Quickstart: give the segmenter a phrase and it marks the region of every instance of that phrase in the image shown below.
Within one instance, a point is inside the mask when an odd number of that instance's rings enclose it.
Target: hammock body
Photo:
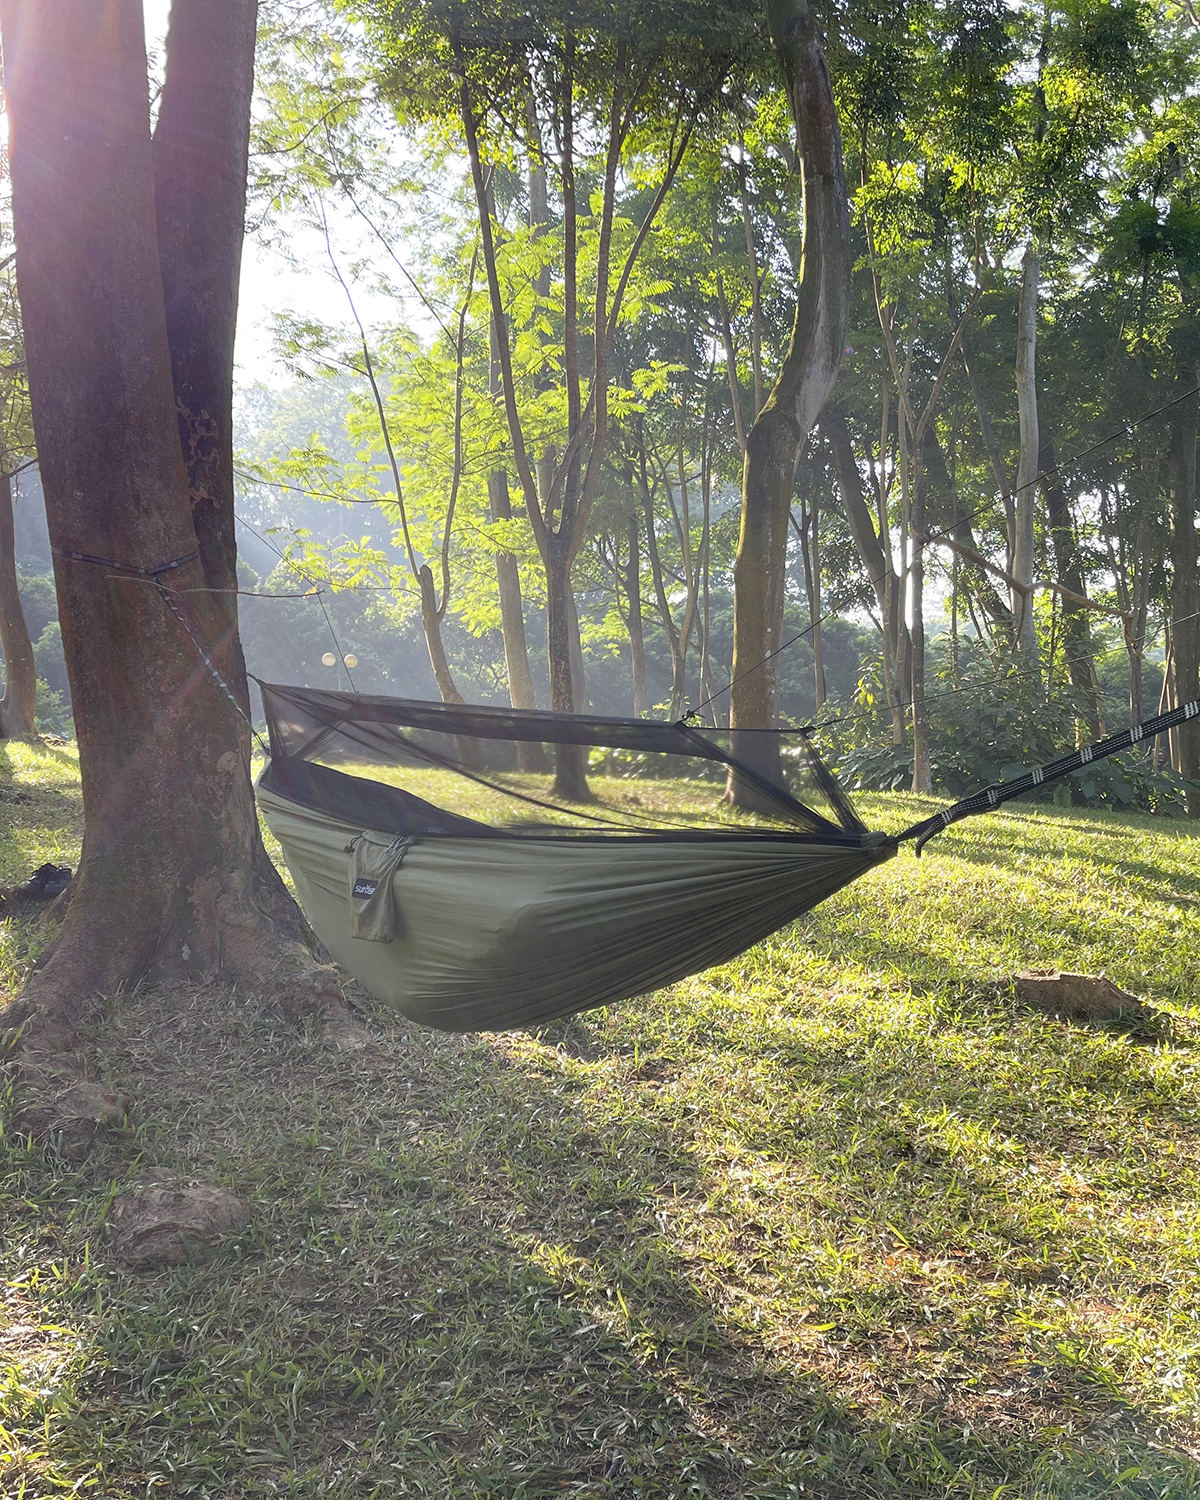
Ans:
[[[499,1030],[533,1025],[641,994],[732,958],[895,853],[899,842],[915,838],[917,849],[944,828],[1200,715],[1200,702],[1188,703],[1007,783],[987,788],[893,836],[868,831],[801,730],[767,741],[675,724],[428,703],[260,683],[271,740],[271,759],[258,782],[258,805],[281,846],[307,919],[330,954],[378,1000],[420,1023],[450,1031]],[[552,753],[601,752],[588,771],[605,790],[592,804],[565,803],[548,781],[521,771],[521,747],[535,746],[545,768]],[[729,813],[721,800],[726,775],[737,777],[760,811]],[[466,787],[468,816],[441,804]]]
[[[363,830],[271,790],[269,776],[259,781],[258,800],[268,826],[279,841],[302,908],[328,953],[379,1001],[417,1022],[450,1032],[526,1027],[653,990],[735,956],[895,852],[894,840],[868,833],[858,841],[823,845],[803,838],[719,835],[704,840],[598,835],[578,839],[418,834],[392,879],[396,926],[390,943],[351,937],[348,895],[352,855],[347,847]]]

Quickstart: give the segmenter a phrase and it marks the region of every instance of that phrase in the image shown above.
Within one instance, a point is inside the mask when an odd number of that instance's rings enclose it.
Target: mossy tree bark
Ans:
[[[804,238],[792,339],[775,385],[746,438],[741,525],[735,569],[735,618],[730,720],[735,754],[772,779],[779,779],[776,738],[737,732],[774,726],[778,715],[780,649],[784,609],[789,518],[797,459],[836,381],[845,340],[851,259],[848,208],[839,124],[816,21],[806,0],[767,0],[768,29],[782,70],[794,120],[803,190]],[[728,796],[737,804],[755,806],[755,789],[731,775]]]
[[[173,0],[159,136],[151,143],[141,0],[82,9],[70,0],[0,0],[9,117],[14,216],[30,390],[80,752],[85,828],[81,865],[61,933],[47,961],[5,1019],[26,1021],[45,1046],[69,1045],[88,998],[150,975],[221,976],[249,988],[281,990],[316,1001],[340,999],[330,971],[314,967],[301,944],[303,923],[262,851],[249,777],[245,676],[237,633],[230,421],[233,336],[244,203],[256,0]]]

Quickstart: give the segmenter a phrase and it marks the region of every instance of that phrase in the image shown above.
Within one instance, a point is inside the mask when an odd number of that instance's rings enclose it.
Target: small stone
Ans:
[[[1031,970],[1018,973],[1014,980],[1017,998],[1049,1014],[1076,1020],[1111,1021],[1150,1020],[1154,1015],[1138,997],[1121,989],[1105,977],[1053,970]]]
[[[115,1200],[107,1218],[114,1255],[127,1265],[139,1269],[199,1262],[210,1259],[224,1241],[244,1229],[251,1219],[250,1207],[232,1191],[205,1184],[182,1188],[173,1174],[157,1170]]]

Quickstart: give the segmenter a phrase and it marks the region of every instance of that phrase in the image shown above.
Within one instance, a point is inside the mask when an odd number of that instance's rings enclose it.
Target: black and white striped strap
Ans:
[[[918,855],[929,840],[948,826],[966,817],[987,811],[1038,786],[1057,780],[1082,766],[1118,753],[1143,740],[1151,738],[1184,722],[1200,716],[1200,700],[1193,700],[1098,742],[1084,747],[1010,781],[994,784],[961,800],[945,810],[911,826],[897,837],[898,843],[915,838]]]

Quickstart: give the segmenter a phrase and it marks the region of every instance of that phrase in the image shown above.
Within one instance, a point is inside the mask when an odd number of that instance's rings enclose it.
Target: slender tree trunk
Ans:
[[[21,602],[15,564],[12,476],[5,471],[0,477],[0,621],[0,643],[5,663],[6,685],[2,708],[3,735],[10,738],[27,739],[36,738],[36,669],[31,641]]]
[[[515,709],[533,709],[536,705],[529,660],[518,561],[512,553],[498,549],[495,557],[502,636],[510,701]],[[490,472],[488,478],[489,515],[493,522],[510,520],[512,513],[507,471],[498,467]],[[544,771],[548,766],[541,745],[521,742],[517,747],[518,768],[523,771]],[[493,318],[490,327],[490,349],[489,383],[491,395],[498,400],[503,393]]]
[[[672,665],[676,661],[679,647],[679,636],[671,611],[666,589],[654,522],[653,496],[645,472],[645,467],[642,463],[639,467],[639,475],[647,535],[647,550],[655,599]]]
[[[751,293],[751,356],[754,393],[754,414],[756,418],[763,405],[764,389],[762,351],[762,334],[761,279],[748,191],[744,155],[738,164],[746,246],[748,279]]]
[[[1098,689],[1087,608],[1064,593],[1062,597],[1063,644],[1068,676],[1082,710],[1089,739],[1096,740],[1105,734],[1102,703]],[[1042,490],[1046,500],[1048,529],[1055,559],[1057,583],[1077,596],[1086,597],[1086,587],[1068,501],[1061,480],[1055,470],[1055,453],[1053,440],[1047,437],[1042,440],[1038,469],[1046,476],[1042,481]]]
[[[964,508],[935,428],[932,422],[925,428],[921,459],[926,483],[926,524],[948,530],[956,543],[981,556],[970,520]],[[973,562],[968,562],[968,573],[973,593],[985,615],[1011,640],[1013,625],[1012,614],[986,569]]]
[[[256,989],[295,982],[301,960],[296,945],[278,946],[280,920],[298,937],[300,920],[256,866],[257,821],[248,774],[248,744],[237,708],[203,662],[201,646],[238,696],[236,618],[210,578],[233,580],[232,510],[205,478],[220,472],[232,435],[222,428],[231,378],[233,279],[198,268],[197,318],[210,317],[209,338],[224,354],[177,394],[163,288],[174,276],[169,224],[167,262],[160,264],[141,4],[130,0],[84,9],[68,0],[0,0],[8,100],[14,216],[29,382],[80,754],[85,830],[80,871],[57,944],[15,1008],[50,1045],[68,1043],[87,998],[153,973],[225,975]],[[255,7],[246,0],[174,0],[163,110],[184,96],[192,148],[173,157],[180,172],[211,154],[218,189],[238,202],[196,211],[214,230],[195,250],[237,264],[215,240],[241,232],[245,178],[223,164],[245,155]],[[178,358],[181,380],[202,364],[203,329],[193,325]],[[330,976],[315,982],[321,999],[341,998]],[[180,414],[198,439],[180,448]],[[82,560],[80,554],[114,560],[118,567]]]
[[[742,407],[742,394],[738,377],[736,354],[727,297],[722,278],[718,272],[717,281],[717,292],[732,413],[739,449],[744,456],[746,445],[746,433]],[[714,254],[717,247],[714,242]]]
[[[628,521],[628,538],[629,558],[625,574],[625,584],[628,603],[628,629],[630,638],[633,685],[633,713],[635,717],[643,716],[647,710],[647,693],[645,663],[644,634],[641,593],[639,520],[636,511],[630,514]]]
[[[713,469],[712,445],[706,445],[704,467],[702,475],[702,536],[698,563],[701,582],[698,701],[707,705],[713,696],[710,661],[710,586],[711,564],[711,500]]]
[[[1144,503],[1139,507],[1134,547],[1129,633],[1126,641],[1129,669],[1130,725],[1137,724],[1145,717],[1143,701],[1142,667],[1149,607],[1150,586],[1150,555],[1154,528],[1148,504]]]
[[[778,719],[779,662],[771,657],[780,645],[785,593],[788,524],[797,458],[836,380],[845,340],[850,264],[848,208],[838,120],[816,23],[806,0],[767,0],[770,35],[783,72],[796,131],[803,186],[804,242],[793,335],[776,384],[748,435],[744,466],[741,529],[735,569],[735,616],[730,718],[735,753],[776,779],[780,773],[771,736],[738,735],[737,730],[772,726]],[[754,805],[754,791],[731,776],[728,795],[740,805]]]
[[[547,627],[551,698],[551,706],[556,712],[576,712],[571,662],[574,609],[569,560],[563,547],[557,546],[547,560]],[[554,794],[566,800],[582,802],[595,800],[587,785],[584,752],[580,746],[560,745],[556,748]]]
[[[445,650],[441,632],[442,621],[437,606],[437,594],[434,576],[428,564],[421,564],[418,575],[421,604],[422,624],[434,677],[442,701],[446,703],[463,704],[465,700],[455,683]]]
[[[1022,264],[1022,280],[1018,316],[1016,368],[1020,442],[1015,505],[1015,532],[1011,572],[1019,583],[1031,589],[1034,575],[1034,526],[1040,444],[1036,371],[1036,337],[1041,257],[1032,238],[1027,245]],[[1017,648],[1029,669],[1037,666],[1037,641],[1032,592],[1020,593],[1014,589],[1012,605],[1017,621]]]
[[[911,527],[914,537],[909,575],[910,582],[911,692],[913,748],[914,763],[912,789],[915,793],[928,795],[932,790],[931,752],[925,691],[924,573],[924,546],[921,540],[926,532],[926,501],[928,479],[923,460],[923,442],[909,460],[905,440],[906,424],[901,424],[901,470],[912,467],[911,496]]]
[[[821,428],[829,444],[844,512],[854,542],[878,603],[883,641],[885,690],[892,719],[893,741],[899,745],[906,743],[903,708],[894,685],[906,654],[901,642],[907,633],[900,582],[896,575],[888,538],[877,534],[865,496],[846,418],[838,406],[826,406],[821,419]]]
[[[536,707],[524,623],[523,604],[517,560],[511,553],[499,549],[495,555],[502,636],[510,701],[514,708],[531,709]],[[493,521],[509,520],[512,515],[507,476],[503,469],[495,469],[488,475],[489,514]]]
[[[814,679],[815,705],[818,712],[824,705],[827,696],[823,657],[820,534],[820,515],[819,500],[814,496],[809,506],[811,550],[806,571],[810,622],[810,634],[814,660]]]
[[[1006,522],[1006,571],[1012,572],[1015,541],[1016,515],[1007,471],[991,424],[990,413],[979,376],[976,354],[970,340],[965,336],[960,347],[968,377],[984,443],[993,471],[1004,510]]]
[[[1200,577],[1198,570],[1197,513],[1197,460],[1198,398],[1194,393],[1174,409],[1170,446],[1172,509],[1171,561],[1172,565],[1171,611],[1175,699],[1177,704],[1200,698]],[[1181,725],[1175,736],[1176,770],[1190,781],[1200,783],[1200,720]],[[1200,791],[1187,792],[1189,816],[1200,817]],[[1200,382],[1200,371],[1194,367],[1185,374],[1189,387]]]
[[[581,713],[586,709],[586,686],[578,608],[573,585],[568,582],[568,607],[570,662],[572,689],[572,707],[574,712]]]
[[[681,406],[677,426],[676,457],[679,493],[679,508],[675,518],[680,542],[685,591],[684,610],[679,630],[677,648],[673,655],[673,681],[670,717],[674,722],[682,715],[687,696],[687,655],[698,612],[700,577],[697,561],[693,554],[691,537],[689,496],[683,438],[683,410]]]

